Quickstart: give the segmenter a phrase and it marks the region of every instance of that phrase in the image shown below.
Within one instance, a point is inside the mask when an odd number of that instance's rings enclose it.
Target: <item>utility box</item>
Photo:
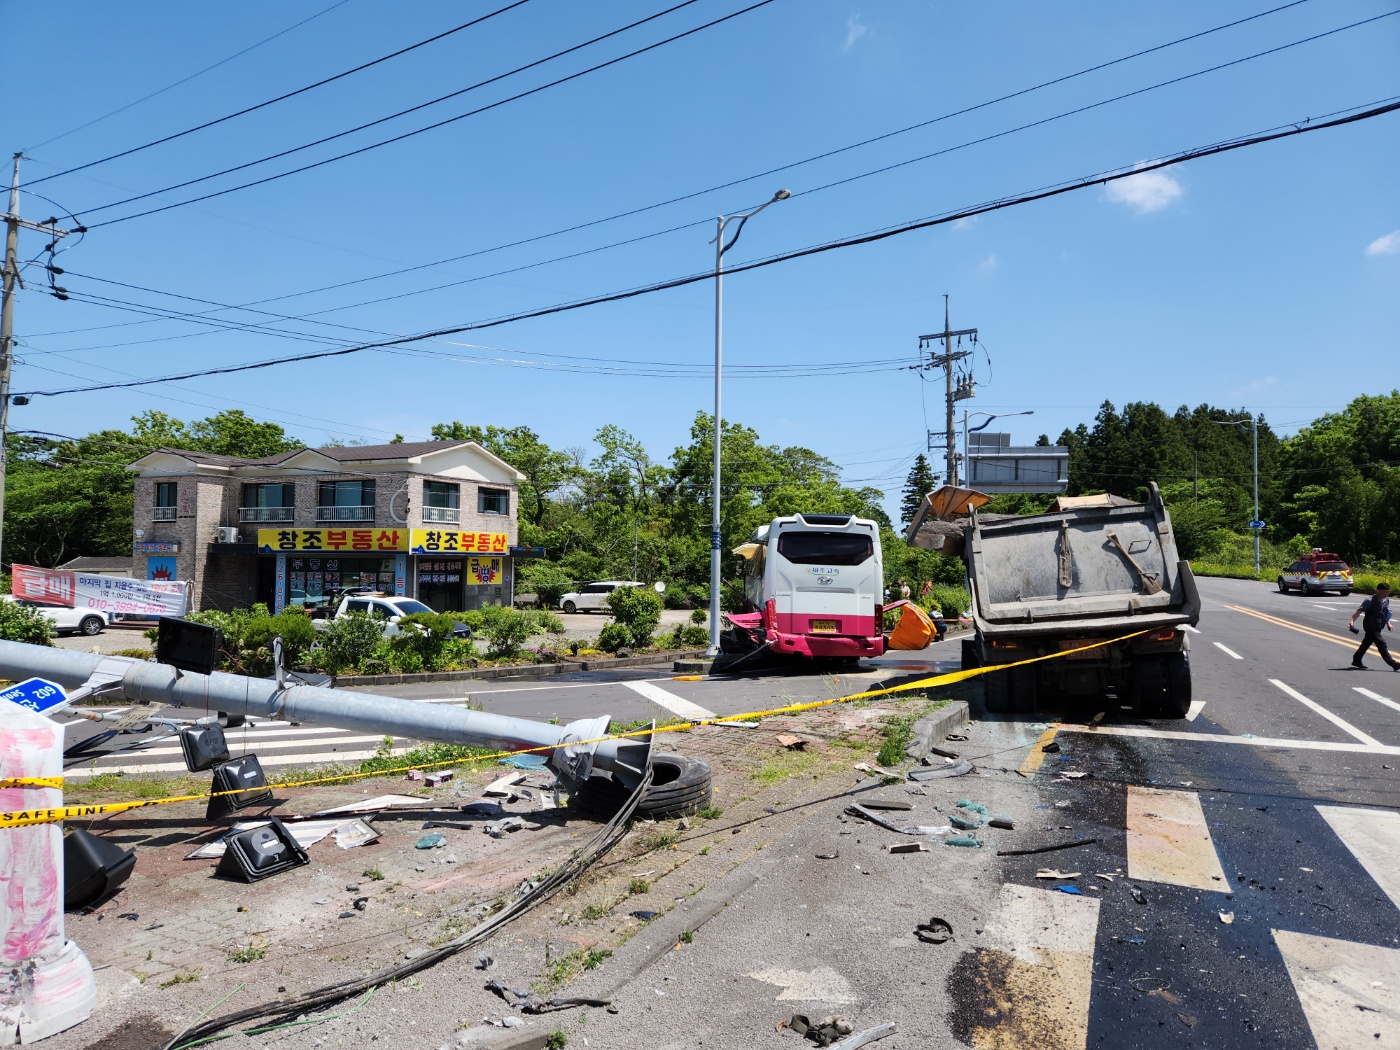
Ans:
[[[1184,717],[1190,705],[1191,685],[1186,627],[1199,619],[1200,602],[1190,565],[1178,556],[1167,509],[1154,482],[1146,505],[1108,495],[1059,499],[1049,513],[984,520],[973,508],[964,542],[975,637],[963,642],[963,667],[1015,665],[1029,658],[1076,650],[1065,657],[1016,666],[982,676],[986,708],[994,712],[1033,712],[1039,702],[1097,698],[1110,691],[1144,717]],[[1133,633],[1128,641],[1111,641]]]

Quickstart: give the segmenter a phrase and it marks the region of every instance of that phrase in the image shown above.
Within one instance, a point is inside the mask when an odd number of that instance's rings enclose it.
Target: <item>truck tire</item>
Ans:
[[[1164,717],[1179,719],[1186,716],[1190,707],[1192,696],[1192,684],[1189,659],[1189,654],[1185,652],[1170,654],[1164,659],[1167,690],[1167,698],[1162,713]]]
[[[1148,718],[1161,717],[1168,702],[1168,684],[1166,662],[1159,656],[1145,656],[1137,659],[1131,668],[1130,693],[1130,702],[1133,712],[1138,716]]]
[[[1011,676],[1008,670],[994,670],[979,676],[984,688],[984,708],[989,713],[1007,713],[1011,711]]]
[[[677,754],[653,755],[652,764],[655,779],[635,811],[635,816],[647,819],[663,819],[691,815],[713,803],[712,771],[708,764],[700,760]],[[609,817],[622,807],[631,793],[608,774],[600,772],[592,775],[569,802],[571,807],[588,814]]]
[[[981,666],[975,639],[965,638],[961,642],[961,668],[965,670],[974,669]]]
[[[1013,713],[1032,714],[1037,710],[1038,696],[1036,668],[1032,665],[1013,668],[1006,672],[1010,682],[1010,709]]]

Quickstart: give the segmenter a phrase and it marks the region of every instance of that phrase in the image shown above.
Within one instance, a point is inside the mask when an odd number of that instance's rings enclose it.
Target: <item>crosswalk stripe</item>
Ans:
[[[1237,660],[1241,660],[1244,658],[1218,641],[1213,643],[1218,648],[1228,656]]]
[[[1272,932],[1319,1050],[1353,1050],[1360,1047],[1400,1050],[1400,972],[1400,950],[1282,930]]]
[[[1365,744],[1378,747],[1383,746],[1378,740],[1364,733],[1348,722],[1277,679],[1269,679],[1270,683],[1318,714],[1330,721],[1347,733]]]
[[[1100,902],[1095,898],[1009,884],[1002,887],[998,912],[985,923],[985,946],[975,950],[973,961],[974,1000],[983,1005],[971,1033],[971,1045],[979,1050],[1012,1047],[1053,1047],[1057,1050],[1083,1050],[1087,1043],[1093,976],[1093,959]]]
[[[1356,692],[1391,708],[1400,712],[1400,704],[1381,695],[1370,690],[1360,687],[1353,687]]]
[[[1206,891],[1228,892],[1229,888],[1215,850],[1198,795],[1194,792],[1168,791],[1129,785],[1127,799],[1127,841],[1129,878],[1188,887]]]
[[[360,750],[356,751],[335,751],[307,754],[259,755],[260,764],[266,769],[293,765],[314,766],[354,764],[375,757],[379,752],[375,750]],[[66,779],[75,781],[118,771],[131,775],[183,772],[187,771],[184,761],[141,764],[126,761],[117,761],[107,766],[87,767],[65,770],[64,775]]]
[[[382,744],[384,737],[380,735],[331,736],[325,735],[306,739],[290,740],[264,737],[248,741],[246,745],[235,738],[227,741],[231,753],[257,753],[260,757],[271,752],[294,752],[299,749],[314,748],[327,748],[334,749],[347,745]],[[182,756],[182,748],[178,745],[162,744],[144,749],[134,748],[115,757],[125,760]],[[396,746],[402,745],[403,739],[396,740]],[[99,756],[98,762],[105,760]]]
[[[1340,840],[1396,906],[1400,908],[1400,812],[1336,806],[1318,805],[1317,810]],[[1400,994],[1400,985],[1396,985],[1394,991]]]
[[[1187,742],[1194,744],[1224,744],[1274,748],[1310,750],[1394,756],[1400,756],[1400,746],[1361,743],[1239,736],[1222,733],[1208,733],[1153,729],[1139,726],[1103,726],[1063,724],[1059,728],[1061,733],[1076,733],[1093,736],[1115,736]]]
[[[715,718],[716,714],[675,694],[644,681],[626,681],[623,685],[666,710],[683,719],[693,720]]]

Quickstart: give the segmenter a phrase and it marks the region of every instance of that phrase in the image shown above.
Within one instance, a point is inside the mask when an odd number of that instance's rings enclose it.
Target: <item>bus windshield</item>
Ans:
[[[873,556],[873,542],[870,536],[849,533],[798,531],[780,533],[777,548],[779,554],[793,564],[850,566],[861,564]]]

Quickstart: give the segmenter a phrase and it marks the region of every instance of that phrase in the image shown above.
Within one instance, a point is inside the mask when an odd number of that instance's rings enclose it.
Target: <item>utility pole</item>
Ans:
[[[976,339],[978,329],[951,330],[948,297],[945,293],[945,326],[942,332],[919,336],[920,351],[930,349],[929,361],[921,367],[925,370],[942,367],[945,373],[946,401],[946,429],[942,432],[928,432],[928,448],[933,451],[935,438],[942,439],[946,447],[945,484],[957,485],[959,480],[956,446],[955,402],[975,396],[974,383],[969,375],[955,381],[953,366],[955,362],[972,356],[971,350],[953,352],[953,339],[957,336],[960,346],[963,335]],[[943,342],[943,354],[939,355],[930,348],[940,338]]]
[[[3,218],[7,226],[3,270],[3,300],[0,304],[0,550],[3,543],[3,524],[6,471],[6,447],[13,342],[13,317],[16,286],[23,288],[17,261],[18,231],[21,227],[48,235],[56,240],[68,234],[50,224],[38,224],[25,221],[19,217],[19,171],[22,154],[17,152],[13,158],[13,171],[7,212]]]

